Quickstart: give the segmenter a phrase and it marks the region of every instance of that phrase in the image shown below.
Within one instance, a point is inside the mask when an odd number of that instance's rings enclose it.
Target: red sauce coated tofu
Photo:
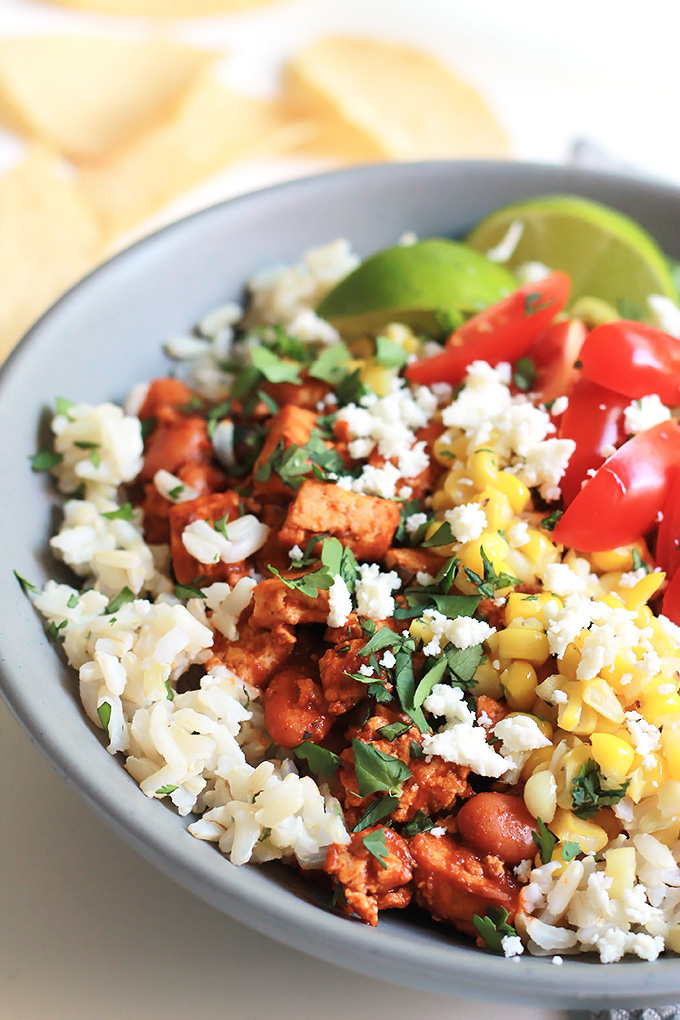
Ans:
[[[269,423],[269,433],[253,467],[253,487],[255,491],[270,494],[284,494],[290,496],[293,491],[284,484],[277,474],[272,473],[266,481],[258,482],[256,478],[257,470],[268,462],[281,441],[285,449],[295,445],[302,447],[308,442],[317,417],[314,412],[291,404],[286,404],[274,415]]]
[[[403,581],[407,583],[419,572],[428,573],[435,577],[447,561],[431,550],[419,548],[395,548],[387,549],[384,559],[385,570],[396,570]]]
[[[333,844],[328,849],[324,866],[325,871],[336,878],[341,886],[346,902],[345,913],[355,913],[364,921],[374,927],[377,923],[379,910],[390,908],[403,908],[410,902],[413,861],[406,840],[390,829],[383,829],[387,854],[382,863],[364,846],[364,837],[379,830],[380,826],[367,829],[352,836],[349,845]]]
[[[184,464],[209,461],[212,456],[212,444],[207,434],[207,422],[200,418],[176,415],[174,411],[172,420],[162,420],[147,441],[142,470],[138,479],[142,481],[151,481],[158,470],[163,469],[175,474]]]
[[[476,934],[473,922],[474,915],[484,916],[490,907],[504,907],[512,918],[516,911],[520,886],[497,857],[479,854],[449,835],[434,836],[429,833],[421,833],[410,841],[409,847],[415,862],[414,877],[417,901],[438,921],[447,921],[460,930],[471,935]]]
[[[314,481],[304,481],[290,507],[280,537],[282,543],[291,547],[297,545],[304,549],[313,535],[324,533],[335,536],[349,548],[359,560],[378,561],[383,557],[389,548],[400,519],[399,506],[394,502],[376,497],[349,492],[333,484]]]
[[[160,378],[152,381],[149,386],[138,415],[141,420],[158,417],[162,410],[169,408],[179,408],[188,404],[193,395],[191,390],[182,382],[173,378]]]
[[[281,625],[270,631],[252,628],[249,621],[239,627],[239,641],[228,641],[219,631],[215,632],[212,656],[205,665],[206,671],[217,665],[224,665],[239,677],[243,681],[259,688],[265,688],[274,673],[280,670],[292,654],[296,641],[295,635],[290,627]]]
[[[331,725],[328,706],[319,683],[307,675],[302,668],[290,667],[276,674],[269,683],[263,696],[265,725],[275,744],[284,748],[294,748],[306,739],[318,744],[326,735]]]
[[[309,596],[286,586],[281,579],[275,577],[263,580],[255,587],[253,595],[253,610],[251,620],[253,626],[270,629],[281,623],[295,625],[299,623],[326,623],[329,611],[329,597],[327,591],[319,591],[316,597]]]
[[[182,534],[186,526],[196,520],[203,519],[211,524],[227,515],[227,521],[236,520],[239,512],[239,497],[234,491],[229,491],[200,497],[196,499],[173,505],[169,511],[171,550],[174,573],[179,584],[190,584],[199,576],[207,578],[210,582],[227,580],[231,583],[244,573],[243,564],[227,564],[220,561],[213,564],[203,564],[188,553],[182,541]]]
[[[367,684],[385,677],[384,672],[379,670],[373,677],[367,679],[367,683],[355,680],[348,674],[358,673],[361,665],[368,665],[368,659],[360,656],[359,652],[367,643],[366,638],[358,638],[329,649],[319,661],[320,677],[329,706],[330,713],[334,715],[343,714],[367,697]]]

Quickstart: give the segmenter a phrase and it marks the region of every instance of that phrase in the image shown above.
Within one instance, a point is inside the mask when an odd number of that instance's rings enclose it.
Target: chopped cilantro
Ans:
[[[532,831],[532,837],[538,849],[542,864],[550,863],[556,842],[556,838],[547,828],[541,818],[537,818],[538,831]]]
[[[407,779],[411,777],[411,773],[407,766],[397,758],[381,751],[373,745],[354,738],[352,744],[358,791],[362,798],[376,792],[386,791],[395,796],[400,792],[401,784]]]
[[[268,382],[276,383],[289,382],[300,383],[300,367],[298,363],[283,358],[266,347],[254,347],[251,352],[252,364]]]
[[[588,759],[576,778],[572,780],[573,785],[572,800],[574,813],[579,817],[586,819],[594,817],[602,807],[610,807],[618,803],[625,794],[628,786],[628,780],[617,787],[607,788],[602,787],[602,775],[594,760]]]
[[[67,603],[67,607],[72,609],[77,607],[79,600],[78,596],[73,592],[69,597]]]
[[[407,353],[401,345],[391,340],[384,336],[378,336],[376,340],[376,359],[379,364],[386,367],[400,369],[405,365],[408,359]]]
[[[97,714],[104,729],[109,735],[109,726],[112,709],[110,702],[104,701],[97,708]]]
[[[191,414],[203,410],[203,400],[196,394],[192,394],[188,401],[178,407],[179,411],[184,414]]]
[[[483,564],[484,578],[480,578],[478,574],[467,567],[464,568],[467,578],[478,587],[479,594],[488,598],[493,598],[497,589],[503,589],[509,587],[515,587],[521,583],[520,579],[504,572],[497,574],[482,545],[480,551]]]
[[[30,593],[40,594],[41,590],[26,579],[15,570],[13,572],[15,577],[21,586],[23,592],[27,595]]]
[[[344,378],[335,388],[335,393],[340,407],[350,404],[358,404],[362,398],[371,392],[370,388],[365,385],[361,380],[360,375],[360,370],[357,370]]]
[[[263,402],[272,416],[278,412],[279,406],[277,402],[268,394],[263,389],[257,390],[257,396],[261,402]]]
[[[82,440],[84,441],[74,441],[74,446],[79,449],[86,450],[93,450],[98,448],[100,444],[95,442]]]
[[[352,355],[344,343],[337,343],[324,348],[308,369],[308,375],[334,385],[345,379],[349,373],[349,363],[352,359]]]
[[[122,590],[115,598],[110,601],[107,610],[107,614],[115,614],[119,608],[126,603],[134,601],[136,597],[129,587],[125,586]]]
[[[413,706],[418,709],[430,694],[434,686],[442,681],[444,675],[448,667],[446,659],[439,659],[425,674],[420,681],[413,695]]]
[[[434,823],[430,817],[425,814],[419,808],[415,813],[411,820],[404,824],[401,831],[405,837],[411,837],[423,832],[428,831],[434,827]]]
[[[262,843],[266,841],[270,837],[271,833],[271,827],[266,827],[263,831],[258,840],[258,843]]]
[[[503,953],[502,941],[505,936],[515,936],[517,933],[513,926],[507,923],[508,911],[504,908],[491,907],[484,918],[474,914],[473,923],[481,938],[493,952]]]
[[[391,814],[399,805],[399,797],[394,795],[388,795],[374,802],[362,816],[354,827],[352,831],[357,832],[376,824],[384,818]]]
[[[214,530],[223,536],[228,541],[230,541],[227,530],[227,528],[229,513],[225,513],[223,517],[216,519],[213,523]]]
[[[146,440],[155,429],[157,424],[157,419],[154,417],[147,417],[149,418],[140,419],[140,427],[142,439]]]
[[[422,758],[424,756],[424,752],[421,745],[416,741],[412,740],[410,744],[410,757],[414,759]]]
[[[448,645],[444,650],[443,655],[449,670],[453,678],[453,686],[471,687],[475,685],[474,677],[483,655],[483,646],[481,643],[462,650],[454,645]]]
[[[328,780],[333,776],[340,766],[340,759],[338,755],[310,741],[304,741],[292,750],[297,758],[306,761],[310,770],[323,779]]]
[[[131,503],[127,502],[126,503],[116,509],[117,510],[102,513],[101,516],[107,519],[112,520],[118,519],[126,521],[131,521],[134,515],[134,511]]]
[[[189,585],[181,585],[177,584],[174,589],[174,593],[177,598],[185,600],[187,599],[196,598],[205,599],[207,596],[200,588]]]
[[[581,853],[581,848],[577,841],[565,841],[562,846],[562,857],[565,862],[569,862]]]
[[[406,520],[414,514],[423,512],[423,503],[419,500],[410,500],[403,502],[400,506],[400,521],[398,526],[394,535],[394,542],[410,542],[411,536],[406,528]]]
[[[513,374],[513,380],[517,388],[524,392],[530,391],[537,377],[537,370],[535,364],[531,358],[524,357],[519,359],[515,364]]]
[[[168,795],[174,792],[178,789],[178,786],[174,784],[167,784],[155,790],[157,795]]]
[[[168,492],[170,499],[174,500],[178,500],[184,490],[185,486],[180,483]]]
[[[57,626],[54,621],[50,622],[47,629],[49,635],[53,640],[57,640],[59,637],[59,632],[67,626],[67,620],[63,619]]]
[[[541,292],[529,292],[524,299],[524,313],[525,317],[529,317],[539,311],[549,308],[555,301],[551,298],[543,301]]]
[[[336,537],[323,538],[320,555],[321,565],[317,570],[306,574],[298,578],[284,578],[276,568],[271,565],[267,568],[288,587],[310,597],[317,597],[319,590],[329,590],[337,574],[342,577],[350,591],[354,589],[357,573],[357,564],[351,549],[344,547]]]
[[[382,827],[364,836],[362,842],[365,847],[378,861],[382,867],[386,870],[388,865],[385,862],[389,856],[389,852],[386,843],[386,830]]]
[[[395,721],[382,727],[377,730],[377,733],[386,740],[393,741],[403,734],[410,728],[409,725],[399,721]]]
[[[101,458],[98,449],[94,448],[90,450],[89,459],[96,470],[101,466]]]
[[[66,417],[71,421],[70,411],[74,404],[73,402],[61,397],[56,397],[56,403],[57,413]]]
[[[44,450],[37,453],[30,458],[31,464],[31,470],[34,472],[42,472],[49,471],[62,462],[63,455],[53,450]]]
[[[378,682],[371,683],[367,690],[367,695],[378,703],[383,704],[389,703],[392,699],[392,695],[384,683]]]
[[[440,546],[455,543],[455,539],[451,530],[451,527],[448,521],[442,523],[432,536],[421,543],[423,548],[439,547]]]
[[[541,529],[550,532],[554,531],[565,510],[557,509],[553,511],[540,522]]]
[[[633,570],[636,571],[640,569],[644,569],[645,573],[649,572],[648,568],[637,549],[632,549],[632,560]]]
[[[169,680],[165,680],[165,684],[167,700],[174,702],[175,692],[171,685]]]

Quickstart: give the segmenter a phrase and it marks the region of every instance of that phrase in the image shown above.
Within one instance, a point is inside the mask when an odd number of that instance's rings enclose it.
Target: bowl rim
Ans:
[[[45,725],[40,706],[34,704],[14,665],[0,650],[0,689],[17,719],[33,741],[94,810],[145,858],[209,903],[259,931],[323,959],[368,975],[428,990],[477,997],[501,997],[508,1001],[542,1003],[576,1007],[588,1004],[603,1006],[631,1002],[667,1002],[680,995],[680,960],[668,958],[652,963],[624,960],[612,967],[569,956],[564,967],[549,966],[549,960],[524,955],[514,963],[471,946],[463,946],[437,939],[414,952],[407,925],[372,929],[325,910],[276,884],[253,881],[254,869],[237,868],[211,846],[197,863],[193,836],[167,843],[156,807],[168,811],[162,804],[138,797],[142,810],[131,815],[120,802],[115,787],[101,789],[85,768],[91,747],[102,746],[100,740],[73,755]],[[26,351],[41,342],[53,320],[69,310],[92,283],[141,251],[154,252],[161,259],[164,238],[195,226],[226,209],[256,205],[268,196],[304,196],[309,189],[329,189],[393,177],[409,182],[444,173],[460,165],[485,173],[530,172],[547,184],[567,170],[574,187],[579,181],[626,186],[639,194],[647,192],[680,204],[679,187],[606,172],[566,168],[551,164],[480,160],[456,160],[356,166],[282,182],[202,208],[141,238],[103,262],[65,292],[33,325],[0,367],[0,411],[4,392]],[[126,775],[118,761],[114,768]]]

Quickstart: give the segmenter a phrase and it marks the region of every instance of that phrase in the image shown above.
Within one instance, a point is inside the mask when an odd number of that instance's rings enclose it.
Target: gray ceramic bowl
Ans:
[[[541,193],[572,192],[610,203],[637,218],[671,255],[680,256],[680,192],[668,187],[611,176],[542,166],[475,162],[371,166],[290,183],[213,207],[160,231],[102,266],[61,299],[36,325],[4,367],[0,387],[0,426],[3,443],[0,512],[0,679],[7,700],[30,735],[58,770],[131,846],[173,878],[224,912],[271,936],[350,969],[432,991],[570,1008],[628,1004],[651,1005],[680,998],[680,960],[671,957],[652,964],[635,961],[606,966],[584,959],[566,959],[563,967],[526,955],[514,963],[479,950],[417,912],[392,912],[374,930],[334,914],[284,866],[236,869],[210,845],[188,836],[179,818],[161,802],[147,800],[116,759],[110,757],[80,707],[74,674],[64,668],[12,575],[13,569],[40,584],[55,570],[46,553],[54,496],[43,477],[30,473],[27,457],[36,450],[44,414],[57,395],[92,402],[123,399],[132,384],[163,372],[162,340],[191,326],[205,311],[238,295],[247,276],[268,264],[296,259],[304,249],[340,236],[349,237],[362,255],[390,245],[407,229],[421,235],[460,235],[498,205]]]

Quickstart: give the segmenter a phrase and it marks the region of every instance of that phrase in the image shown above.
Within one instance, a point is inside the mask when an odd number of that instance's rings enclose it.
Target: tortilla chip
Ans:
[[[83,186],[93,202],[111,239],[133,228],[182,192],[199,183],[231,162],[247,156],[262,155],[283,151],[298,141],[300,126],[282,114],[280,106],[233,93],[206,74],[195,86],[171,118],[136,139],[109,159],[84,168],[81,175]]]
[[[102,157],[168,114],[197,77],[219,55],[165,40],[135,40],[112,37],[61,35],[0,40],[0,119],[12,129],[45,142],[78,161]]]
[[[501,126],[478,93],[432,57],[406,47],[371,40],[348,38],[327,38],[313,44],[295,57],[286,70],[285,85],[288,102],[297,110],[326,120],[333,139],[346,147],[350,159],[355,152],[367,159],[384,158],[401,160],[461,157],[498,157],[508,154],[509,145]],[[337,130],[330,130],[330,119],[336,120]]]
[[[166,18],[183,17],[193,18],[214,15],[260,6],[275,0],[50,0],[59,5],[86,11],[93,11],[112,15],[147,17],[162,17]]]
[[[77,184],[66,176],[64,166],[56,155],[41,147],[35,147],[23,162],[0,180],[0,278],[2,282],[2,298],[0,302],[0,362],[30,325],[60,294],[93,266],[102,253],[102,233],[95,214],[84,198]]]

